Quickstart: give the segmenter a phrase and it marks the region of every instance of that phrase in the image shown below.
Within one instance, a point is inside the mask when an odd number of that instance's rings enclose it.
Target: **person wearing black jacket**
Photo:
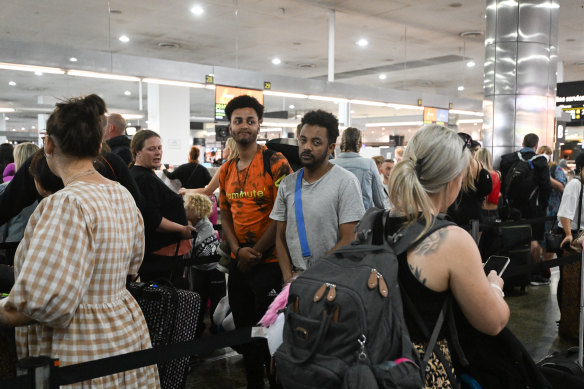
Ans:
[[[185,164],[181,165],[172,172],[165,169],[163,172],[169,179],[177,179],[181,182],[181,186],[187,189],[193,189],[204,188],[211,180],[211,176],[209,172],[205,167],[200,165],[198,162],[200,151],[197,146],[192,146],[189,155],[189,162]]]
[[[125,119],[119,114],[113,113],[108,116],[105,132],[105,138],[106,142],[111,149],[111,152],[117,155],[124,161],[127,167],[131,163],[132,159],[130,148],[130,139],[125,135],[126,123]]]
[[[4,192],[0,197],[0,225],[5,223],[20,212],[24,208],[37,200],[41,201],[42,199],[35,186],[33,177],[30,173],[29,168],[32,160],[32,156],[23,163],[16,173],[13,179],[6,188]],[[103,153],[96,158],[94,165],[97,171],[105,177],[111,180],[117,181],[122,185],[130,192],[142,214],[146,228],[156,222],[152,216],[152,212],[148,208],[143,199],[142,195],[130,173],[128,168],[122,159],[113,153]]]
[[[517,207],[521,213],[521,217],[525,219],[544,217],[548,202],[552,189],[548,164],[548,161],[544,154],[540,157],[536,158],[531,161],[533,165],[537,182],[538,193],[536,201],[527,202]],[[538,263],[544,253],[538,241],[543,240],[544,234],[545,222],[532,223],[532,233],[531,250],[532,260]],[[529,133],[524,137],[520,153],[522,158],[527,161],[535,156],[539,141],[539,137],[533,133]],[[501,157],[500,170],[502,174],[504,186],[501,187],[504,198],[510,194],[505,193],[505,187],[506,179],[512,167],[520,159],[516,152],[506,154]]]

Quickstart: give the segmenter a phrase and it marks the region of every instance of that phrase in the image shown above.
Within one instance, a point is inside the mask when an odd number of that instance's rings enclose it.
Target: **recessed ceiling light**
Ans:
[[[6,119],[7,121],[11,119],[9,117],[5,117],[5,121]]]
[[[294,109],[295,107],[295,105],[289,105],[289,109]]]
[[[72,57],[68,59],[70,60],[68,61],[72,62],[76,62],[79,60],[75,57]]]
[[[12,81],[10,81],[7,83],[11,86],[16,86],[16,82]]]
[[[30,128],[35,129],[36,129],[36,126],[33,126]]]
[[[384,74],[381,74],[377,77],[381,80],[384,80],[388,77]]]
[[[127,90],[123,93],[127,96],[130,96],[132,94],[131,91]]]
[[[203,8],[201,6],[197,5],[195,6],[193,6],[190,10],[193,14],[198,16],[203,14],[205,12]]]
[[[42,76],[43,74],[43,73],[39,71],[35,71],[34,74],[38,76]]]
[[[21,130],[25,131],[23,130],[27,129],[25,127],[21,127]]]
[[[458,86],[457,90],[460,91],[464,91],[465,87],[464,89],[464,86],[460,85],[462,86]]]
[[[119,37],[119,41],[126,43],[130,41],[130,38],[128,36],[124,35],[123,35]]]
[[[272,60],[272,64],[277,65],[281,64],[281,60],[278,58],[273,58]]]
[[[363,38],[361,39],[359,39],[356,43],[358,46],[363,47],[367,46],[368,44],[368,40],[367,40]]]
[[[351,114],[355,114],[355,110],[351,110],[350,112]]]
[[[476,64],[473,60],[469,60],[466,64],[467,67],[471,68],[476,66]]]

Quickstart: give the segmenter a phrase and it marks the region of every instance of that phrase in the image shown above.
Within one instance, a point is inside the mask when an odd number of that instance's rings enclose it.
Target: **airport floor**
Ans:
[[[558,269],[552,269],[552,276],[550,285],[538,286],[527,286],[525,294],[513,293],[508,293],[506,298],[511,310],[511,316],[508,326],[523,343],[535,361],[539,361],[551,352],[565,349],[577,345],[577,341],[568,341],[559,337],[557,329],[557,322],[560,318],[556,297],[557,284],[559,277]],[[211,355],[193,361],[187,381],[186,389],[241,389],[246,388],[246,383],[241,356],[232,350],[228,348],[219,350]]]

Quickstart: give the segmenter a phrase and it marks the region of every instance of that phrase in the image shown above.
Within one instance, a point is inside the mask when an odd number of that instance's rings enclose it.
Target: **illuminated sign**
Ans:
[[[225,120],[225,108],[229,101],[235,97],[243,95],[247,95],[251,96],[255,98],[263,105],[263,91],[259,90],[239,88],[236,87],[222,86],[217,85],[215,89],[215,116],[216,120]]]
[[[584,111],[584,107],[564,107],[563,106],[562,111],[567,112],[571,115],[571,119],[574,120],[579,120],[583,118]]]
[[[424,107],[423,116],[423,120],[424,124],[434,124],[434,123],[438,124],[443,125],[448,122],[449,114],[448,110],[430,107]]]

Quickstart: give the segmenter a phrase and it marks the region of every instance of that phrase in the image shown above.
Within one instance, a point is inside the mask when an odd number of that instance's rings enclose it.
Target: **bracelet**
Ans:
[[[235,258],[237,261],[238,257],[238,254],[241,248],[241,246],[237,248],[235,252]]]
[[[494,283],[490,283],[489,285],[493,288],[498,290],[501,293],[502,297],[505,297],[505,295],[502,289],[498,285]]]

